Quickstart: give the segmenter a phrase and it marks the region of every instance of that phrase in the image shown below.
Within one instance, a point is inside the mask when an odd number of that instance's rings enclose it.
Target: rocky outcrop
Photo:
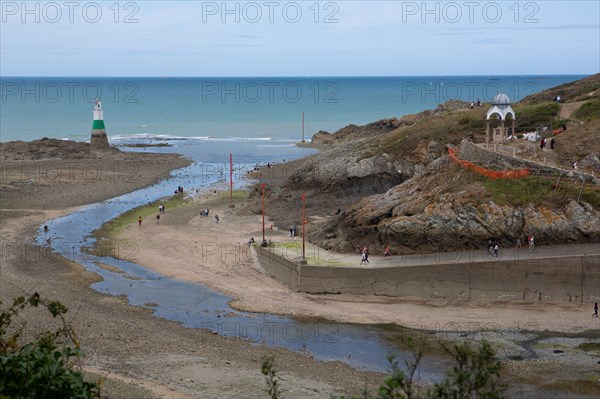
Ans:
[[[118,149],[109,147],[100,149],[93,148],[89,143],[54,139],[43,138],[29,142],[19,141],[0,143],[0,159],[8,161],[34,160],[49,159],[73,159],[100,158],[110,156],[121,153]]]
[[[394,163],[384,154],[364,158],[360,153],[353,153],[346,148],[329,151],[305,163],[290,176],[285,187],[291,189],[303,187],[308,188],[314,188],[324,192],[335,191],[342,191],[347,195],[356,194],[367,195],[384,192],[390,188],[404,181],[407,177],[397,170]]]
[[[402,126],[400,120],[394,118],[390,119],[384,119],[363,126],[359,126],[352,124],[340,129],[333,134],[325,131],[320,131],[312,136],[311,141],[313,145],[320,147],[335,145],[345,143],[358,138],[362,138],[388,132]]]
[[[579,167],[584,168],[590,169],[596,172],[596,173],[600,173],[600,159],[598,155],[599,154],[593,153],[584,158],[578,163]]]
[[[423,252],[447,251],[483,247],[489,238],[505,246],[513,246],[517,238],[533,234],[539,243],[546,245],[551,244],[600,241],[600,212],[588,204],[572,201],[560,209],[531,205],[524,207],[497,204],[493,201],[476,197],[483,188],[478,182],[466,183],[462,180],[442,177],[442,184],[437,176],[442,166],[440,161],[437,171],[430,166],[424,179],[416,177],[383,193],[365,198],[342,215],[332,217],[318,229],[313,229],[310,240],[325,248],[343,252],[352,251],[356,246],[369,245],[377,252],[388,244],[395,253],[407,254]],[[448,189],[454,184],[458,185],[454,190]]]

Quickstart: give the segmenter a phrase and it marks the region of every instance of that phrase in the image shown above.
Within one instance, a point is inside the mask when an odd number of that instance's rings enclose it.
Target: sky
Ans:
[[[593,74],[600,72],[600,1],[342,1],[122,1],[1,1],[0,32],[0,76],[329,76],[408,76]]]

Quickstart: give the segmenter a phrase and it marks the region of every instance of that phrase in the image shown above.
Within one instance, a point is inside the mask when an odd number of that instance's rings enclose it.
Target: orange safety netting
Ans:
[[[456,162],[463,167],[471,170],[477,173],[482,175],[493,179],[508,178],[520,178],[525,177],[530,175],[529,169],[506,170],[502,171],[496,171],[487,169],[465,160],[459,159],[451,148],[448,148],[449,156]]]

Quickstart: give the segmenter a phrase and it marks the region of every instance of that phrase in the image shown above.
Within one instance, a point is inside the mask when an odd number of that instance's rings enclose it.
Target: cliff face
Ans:
[[[317,189],[324,192],[342,191],[347,195],[371,194],[383,192],[409,178],[400,171],[396,169],[392,160],[384,154],[366,157],[348,146],[347,146],[324,153],[300,166],[288,179],[285,187],[291,189],[300,188]],[[360,143],[356,146],[360,148]]]
[[[538,243],[543,245],[567,243],[600,241],[600,212],[585,202],[578,203],[574,200],[559,208],[529,205],[524,206],[499,205],[485,197],[483,185],[478,181],[469,182],[466,172],[450,167],[447,160],[443,159],[431,165],[424,176],[413,178],[381,194],[366,197],[350,208],[342,215],[331,217],[329,221],[311,230],[310,240],[325,248],[343,252],[351,252],[356,246],[369,245],[376,251],[382,250],[385,245],[390,245],[392,252],[404,254],[465,249],[484,247],[490,238],[502,246],[514,246],[517,238],[534,235]]]

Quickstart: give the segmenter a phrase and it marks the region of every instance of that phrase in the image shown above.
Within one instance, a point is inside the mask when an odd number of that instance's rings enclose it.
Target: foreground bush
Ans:
[[[75,362],[79,360],[80,348],[73,329],[69,326],[64,317],[68,309],[58,301],[49,302],[40,298],[39,294],[35,293],[29,297],[18,297],[8,309],[0,308],[0,399],[11,398],[72,398],[83,399],[100,397],[99,384],[84,381],[81,373],[75,370]],[[27,307],[34,308],[40,306],[45,307],[54,318],[58,318],[61,326],[55,331],[44,331],[33,342],[25,343],[21,342],[23,327],[11,327],[11,322]]]
[[[392,370],[373,397],[366,389],[361,396],[353,396],[352,399],[504,399],[505,386],[499,382],[501,365],[497,359],[490,344],[484,341],[475,348],[465,342],[446,349],[456,363],[448,372],[444,380],[428,390],[416,387],[414,377],[418,368],[423,355],[422,351],[410,344],[412,359],[406,361],[406,371],[401,370],[398,363],[393,357],[389,358]],[[282,399],[281,390],[277,378],[273,358],[269,358],[263,361],[262,369],[268,388],[268,394],[271,399]],[[345,397],[340,397],[336,399],[345,399]]]

